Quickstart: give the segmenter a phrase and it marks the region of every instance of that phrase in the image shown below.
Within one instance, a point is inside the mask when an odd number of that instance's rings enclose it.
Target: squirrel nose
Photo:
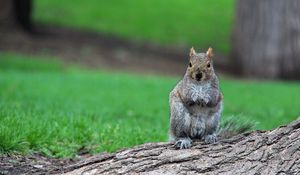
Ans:
[[[196,80],[199,81],[201,80],[202,76],[203,76],[201,72],[199,73],[197,73],[196,76]]]

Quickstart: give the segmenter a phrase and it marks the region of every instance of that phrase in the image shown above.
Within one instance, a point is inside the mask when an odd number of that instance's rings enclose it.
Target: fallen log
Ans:
[[[286,126],[282,126],[270,131],[255,131],[238,135],[229,139],[221,140],[215,144],[207,145],[201,142],[195,142],[191,149],[179,150],[174,148],[173,144],[165,143],[148,143],[128,149],[121,150],[115,153],[109,154],[106,153],[94,156],[88,159],[66,168],[66,175],[89,174],[89,175],[96,174],[245,174],[249,175],[260,174],[300,174],[300,118]]]

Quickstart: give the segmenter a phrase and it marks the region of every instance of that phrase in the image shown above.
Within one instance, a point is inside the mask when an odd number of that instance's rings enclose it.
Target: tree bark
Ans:
[[[283,1],[279,0],[237,0],[236,9],[236,16],[233,33],[231,60],[233,66],[233,70],[240,74],[250,77],[270,79],[300,79],[300,27],[300,0],[294,0]]]
[[[222,140],[215,144],[206,145],[201,142],[194,143],[192,149],[176,150],[171,143],[149,143],[130,149],[126,149],[110,154],[101,154],[79,163],[66,168],[66,175],[85,174],[178,174],[245,174],[249,175],[260,174],[300,174],[300,116],[297,120],[286,126],[282,126],[274,130],[268,131],[256,131],[238,135],[230,139]]]

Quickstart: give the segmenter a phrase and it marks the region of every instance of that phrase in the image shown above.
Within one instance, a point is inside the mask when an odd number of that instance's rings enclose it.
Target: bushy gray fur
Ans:
[[[169,97],[170,111],[170,141],[175,143],[176,147],[183,149],[191,147],[193,139],[200,139],[207,143],[213,143],[217,141],[216,131],[218,127],[222,110],[222,95],[219,89],[219,82],[212,65],[212,54],[210,48],[207,53],[196,53],[192,47],[190,55],[190,64],[183,78],[175,87],[171,92]],[[196,79],[196,74],[201,74],[201,79]]]

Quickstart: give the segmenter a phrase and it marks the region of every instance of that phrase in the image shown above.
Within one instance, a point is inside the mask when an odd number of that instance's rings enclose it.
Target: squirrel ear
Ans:
[[[213,56],[212,48],[210,46],[206,53],[207,56],[211,59]]]
[[[196,53],[193,47],[190,49],[189,57],[190,56],[192,56],[196,54]]]

